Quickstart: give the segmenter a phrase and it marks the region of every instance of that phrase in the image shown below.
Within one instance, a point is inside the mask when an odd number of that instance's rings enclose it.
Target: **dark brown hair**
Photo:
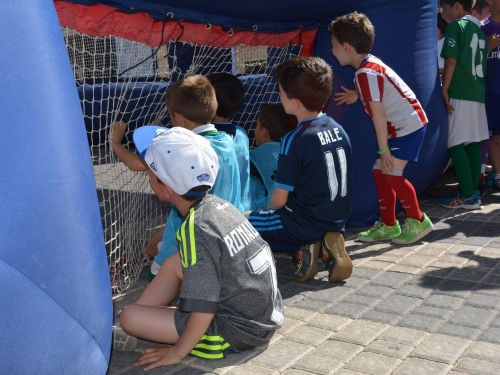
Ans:
[[[288,115],[285,111],[282,104],[263,103],[260,108],[260,113],[258,119],[261,126],[262,127],[268,130],[271,141],[275,142],[279,142],[282,137],[289,131],[297,126],[297,121],[295,116]],[[295,127],[292,126],[290,116],[295,120]]]
[[[216,112],[217,116],[231,119],[235,114],[243,103],[244,97],[244,90],[242,82],[234,75],[226,72],[220,72],[216,73],[211,73],[206,76],[215,90],[218,107]]]
[[[294,57],[281,63],[276,67],[275,76],[277,81],[289,99],[298,99],[306,109],[310,111],[321,111],[329,98],[331,94],[333,83],[333,76],[331,68],[324,60],[318,57]]]
[[[453,6],[456,2],[462,5],[463,10],[470,13],[475,5],[476,1],[474,0],[440,0],[440,6],[445,5]]]

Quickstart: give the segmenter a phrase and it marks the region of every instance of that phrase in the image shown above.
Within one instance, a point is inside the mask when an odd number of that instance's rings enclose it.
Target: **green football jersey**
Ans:
[[[452,58],[456,60],[456,65],[449,88],[449,92],[450,98],[473,101],[483,103],[485,102],[485,79],[488,43],[486,37],[480,28],[480,22],[475,18],[469,15],[449,23],[446,30],[445,40],[442,48],[441,57],[445,58]]]

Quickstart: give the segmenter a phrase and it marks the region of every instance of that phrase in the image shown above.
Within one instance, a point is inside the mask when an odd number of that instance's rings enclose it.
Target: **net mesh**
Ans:
[[[151,124],[169,126],[170,122],[164,103],[164,94],[169,84],[189,75],[217,72],[229,72],[239,76],[244,84],[246,99],[233,121],[249,132],[249,137],[253,143],[253,132],[261,103],[268,102],[275,103],[279,101],[276,86],[272,76],[272,69],[276,64],[300,53],[300,46],[290,45],[283,48],[241,45],[231,48],[222,48],[170,40],[155,48],[136,42],[113,36],[95,37],[67,28],[62,28],[81,102],[94,169],[110,272],[112,292],[115,297],[131,286],[139,277],[140,273],[149,260],[145,250],[145,243],[165,222],[170,208],[168,204],[160,202],[150,189],[147,173],[130,171],[112,152],[108,140],[115,121],[125,121],[128,125],[123,144],[134,151],[131,134],[136,127]]]

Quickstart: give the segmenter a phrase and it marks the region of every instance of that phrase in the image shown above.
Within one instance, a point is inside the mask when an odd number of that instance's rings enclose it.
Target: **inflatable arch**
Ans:
[[[396,70],[415,92],[427,112],[430,122],[419,162],[409,166],[405,172],[420,193],[430,186],[440,174],[446,162],[446,116],[441,100],[436,60],[436,0],[409,1],[405,0],[277,0],[273,2],[177,0],[174,7],[166,5],[167,0],[54,0],[26,0],[22,5],[12,0],[6,0],[0,6],[4,19],[0,27],[0,143],[2,151],[0,193],[2,197],[3,219],[0,223],[0,274],[2,289],[0,293],[1,354],[0,373],[105,373],[108,365],[111,335],[112,304],[99,208],[81,109],[59,23],[78,27],[92,27],[111,14],[116,22],[106,26],[135,40],[148,41],[157,46],[165,27],[182,27],[185,40],[211,37],[215,46],[237,43],[251,44],[263,37],[268,45],[294,41],[302,45],[302,54],[319,55],[332,65],[334,72],[334,92],[342,85],[352,87],[353,69],[340,67],[331,55],[327,24],[336,16],[355,10],[366,13],[375,25],[377,35],[373,52]],[[342,124],[351,137],[354,153],[354,206],[349,226],[369,225],[379,217],[375,188],[371,175],[375,146],[373,127],[359,105],[337,107],[331,100],[325,111]],[[101,23],[96,32],[108,32]],[[133,23],[119,22],[132,16]]]
[[[432,184],[442,171],[447,159],[446,152],[447,123],[445,110],[442,104],[436,58],[436,0],[422,0],[409,2],[404,0],[339,0],[335,1],[321,0],[306,1],[301,0],[273,1],[260,4],[248,1],[237,1],[228,5],[227,1],[178,0],[173,7],[160,0],[108,0],[92,1],[92,7],[87,0],[55,1],[61,24],[94,35],[105,35],[109,33],[156,46],[162,38],[177,38],[188,42],[209,44],[219,47],[234,46],[238,44],[257,45],[264,40],[270,45],[298,42],[302,45],[301,55],[314,55],[324,58],[334,69],[334,92],[341,91],[340,86],[353,87],[354,70],[349,67],[340,67],[330,52],[330,37],[327,29],[329,22],[337,16],[355,10],[366,13],[376,27],[376,40],[372,51],[395,70],[414,91],[427,112],[429,123],[419,162],[408,166],[404,173],[413,183],[418,193],[422,192]],[[360,226],[372,224],[379,216],[375,185],[371,174],[376,148],[373,126],[358,103],[351,106],[338,106],[331,100],[324,109],[345,128],[352,140],[354,157],[354,207],[348,226]],[[236,118],[244,127],[246,118]],[[175,29],[182,24],[182,32]]]

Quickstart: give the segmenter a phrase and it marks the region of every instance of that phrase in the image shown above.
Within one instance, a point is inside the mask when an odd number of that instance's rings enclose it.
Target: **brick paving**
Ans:
[[[285,324],[274,336],[270,344],[241,354],[232,354],[220,361],[210,361],[187,357],[182,364],[151,370],[152,374],[302,375],[321,374],[353,375],[358,374],[433,375],[500,374],[500,193],[487,188],[481,211],[451,210],[439,206],[437,196],[451,195],[457,187],[451,170],[433,185],[420,201],[422,209],[434,222],[436,229],[422,241],[410,246],[401,246],[388,243],[362,243],[356,240],[356,234],[362,228],[348,228],[346,235],[346,246],[355,266],[352,277],[344,282],[331,284],[325,281],[328,272],[322,270],[315,279],[300,285],[293,281],[293,264],[285,254],[275,254],[279,284],[285,305]],[[143,374],[142,368],[136,368],[133,364],[146,348],[157,344],[140,340],[134,352],[112,352],[108,375]],[[114,301],[116,311],[136,300],[148,282],[144,271],[141,278],[124,294]]]

